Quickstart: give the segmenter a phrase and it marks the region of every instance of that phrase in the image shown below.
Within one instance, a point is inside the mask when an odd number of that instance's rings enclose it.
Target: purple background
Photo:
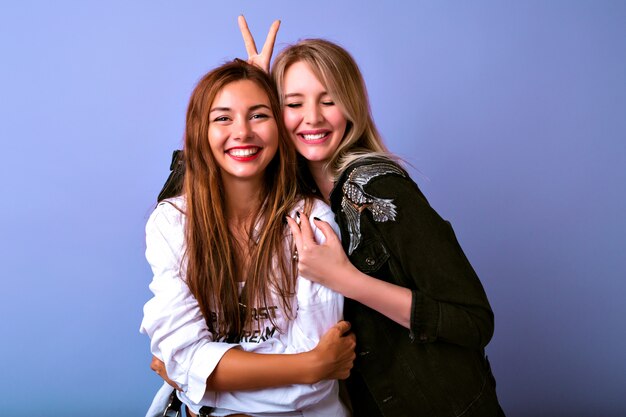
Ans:
[[[196,81],[209,69],[244,52],[235,17],[244,12],[260,44],[273,18],[283,19],[277,48],[303,37],[323,37],[342,43],[358,60],[368,84],[374,116],[390,148],[412,163],[414,176],[435,208],[453,224],[461,243],[480,276],[496,313],[496,333],[487,351],[496,375],[501,401],[509,416],[626,416],[626,268],[624,260],[626,237],[626,1],[310,1],[109,1],[3,2],[0,6],[0,132],[3,154],[0,170],[3,181],[0,313],[0,414],[10,416],[142,416],[160,380],[149,370],[148,338],[137,333],[151,275],[144,257],[143,228],[167,172],[171,150],[180,146],[188,97]]]

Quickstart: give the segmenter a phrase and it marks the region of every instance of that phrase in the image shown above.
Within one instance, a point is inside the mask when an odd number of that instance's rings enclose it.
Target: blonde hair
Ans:
[[[348,122],[345,135],[334,154],[330,158],[327,169],[334,179],[352,162],[358,158],[372,156],[382,156],[396,160],[388,151],[382,140],[371,115],[366,87],[361,73],[353,57],[343,47],[323,39],[306,39],[287,47],[281,51],[274,61],[272,69],[272,76],[276,83],[281,101],[282,107],[284,94],[284,76],[289,67],[296,62],[305,62],[320,81],[326,87],[327,91],[342,111]]]
[[[201,79],[192,93],[187,112],[184,144],[186,212],[187,219],[185,233],[187,272],[187,282],[198,303],[210,330],[233,341],[252,327],[251,312],[245,309],[246,305],[268,307],[272,291],[278,294],[287,317],[292,316],[291,300],[295,292],[295,269],[290,258],[284,255],[287,226],[284,220],[298,201],[296,181],[296,152],[283,123],[280,104],[273,82],[265,72],[240,60],[235,60],[211,71]],[[279,141],[277,153],[267,167],[258,208],[248,234],[251,261],[241,299],[236,277],[245,271],[238,271],[235,259],[237,243],[229,229],[226,214],[222,180],[219,167],[210,148],[208,139],[210,106],[218,93],[228,84],[241,80],[251,80],[267,94],[278,129]],[[254,225],[261,225],[260,230],[255,232]]]

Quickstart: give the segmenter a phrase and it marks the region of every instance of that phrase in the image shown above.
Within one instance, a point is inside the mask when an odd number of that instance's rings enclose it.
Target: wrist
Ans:
[[[301,375],[302,379],[301,384],[313,384],[318,382],[322,380],[321,372],[320,371],[321,367],[320,358],[314,347],[313,350],[299,354],[302,362],[302,370]]]
[[[355,299],[359,299],[359,292],[367,282],[363,282],[371,277],[369,277],[360,271],[352,264],[349,261],[346,266],[342,268],[340,274],[341,274],[340,278],[335,281],[335,288],[330,288],[348,298]]]

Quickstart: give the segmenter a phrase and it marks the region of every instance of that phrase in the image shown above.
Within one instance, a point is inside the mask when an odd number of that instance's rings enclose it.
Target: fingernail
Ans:
[[[320,221],[322,220],[316,217],[314,217],[314,220]]]

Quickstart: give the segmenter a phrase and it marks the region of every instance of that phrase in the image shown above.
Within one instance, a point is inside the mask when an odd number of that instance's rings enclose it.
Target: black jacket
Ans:
[[[482,285],[459,245],[450,224],[439,216],[430,206],[425,197],[403,169],[390,160],[369,158],[355,161],[342,173],[330,196],[331,205],[341,232],[343,245],[353,264],[365,274],[412,289],[413,295],[410,331],[375,311],[359,303],[346,299],[344,314],[357,337],[357,360],[347,386],[356,416],[416,417],[478,416],[483,417],[503,415],[495,393],[495,382],[484,354],[484,348],[493,336],[494,317]]]

